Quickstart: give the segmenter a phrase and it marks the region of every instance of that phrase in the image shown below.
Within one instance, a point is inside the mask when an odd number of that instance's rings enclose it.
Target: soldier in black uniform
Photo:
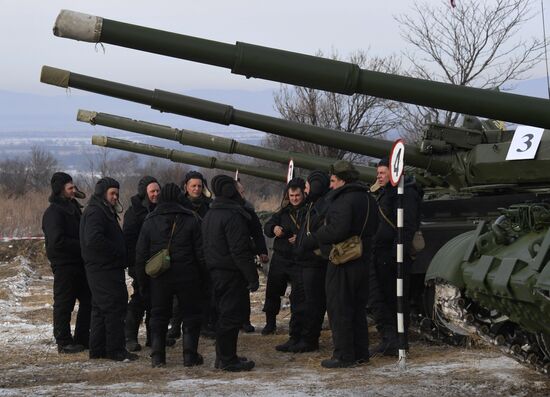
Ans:
[[[281,297],[285,292],[289,282],[291,286],[290,298],[291,306],[291,316],[289,326],[289,335],[293,345],[297,343],[301,336],[304,318],[305,303],[302,278],[302,269],[295,261],[295,245],[296,237],[300,228],[299,219],[299,212],[303,205],[305,197],[305,181],[301,178],[294,178],[287,185],[281,209],[268,220],[264,226],[264,232],[267,237],[274,238],[273,247],[273,254],[270,265],[267,280],[265,302],[263,310],[266,314],[266,325],[262,331],[263,336],[276,331],[276,317],[280,309]]]
[[[51,265],[54,276],[54,305],[53,322],[54,336],[60,353],[76,353],[88,348],[91,311],[91,294],[89,289],[81,253],[79,237],[79,226],[81,215],[81,206],[75,199],[76,188],[70,175],[62,172],[55,172],[51,179],[51,187],[52,191],[49,200],[50,204],[43,215],[42,228],[45,238],[46,252]],[[74,338],[71,334],[70,324],[71,316],[76,300],[80,302],[75,327]]]
[[[151,297],[151,326],[152,367],[158,367],[166,365],[165,345],[167,329],[171,314],[172,299],[175,294],[179,302],[180,316],[183,320],[183,362],[186,367],[203,364],[203,358],[197,351],[199,339],[206,270],[203,255],[199,216],[179,204],[181,190],[176,184],[168,183],[162,188],[157,209],[148,215],[143,225],[136,247],[136,273],[140,285],[148,286]],[[170,268],[155,278],[148,277],[145,272],[145,261],[164,248],[168,248],[170,257]]]
[[[140,231],[146,216],[154,210],[156,206],[160,192],[160,186],[157,180],[151,176],[145,176],[138,182],[138,193],[131,197],[131,205],[124,214],[123,231],[127,249],[127,255],[128,273],[132,280],[133,293],[128,304],[125,326],[126,346],[129,351],[137,351],[141,350],[141,346],[138,342],[138,333],[140,324],[145,313],[146,334],[147,332],[146,345],[150,346],[150,332],[149,328],[150,312],[150,306],[149,297],[145,297],[141,296],[139,283],[135,275],[136,245]]]
[[[396,279],[397,270],[396,257],[397,235],[397,188],[389,184],[390,176],[389,163],[388,159],[381,159],[377,167],[377,182],[381,187],[377,199],[379,207],[378,212],[379,224],[374,241],[374,258],[369,277],[371,286],[369,300],[369,305],[376,321],[377,327],[382,339],[380,344],[370,352],[374,355],[380,354],[394,356],[398,355]],[[412,259],[410,255],[414,234],[418,228],[419,223],[421,196],[414,179],[406,177],[404,185],[404,194],[403,205],[404,209],[403,250],[403,264],[404,268],[403,293],[405,297],[409,297],[410,273]],[[408,299],[404,299],[405,332],[407,332],[410,320]]]
[[[355,236],[360,236],[363,247],[362,256],[339,265],[329,262],[326,278],[327,310],[331,327],[334,349],[332,358],[322,361],[322,366],[328,368],[349,367],[369,360],[368,332],[366,313],[366,305],[368,297],[368,270],[372,246],[372,237],[376,231],[378,223],[376,202],[369,192],[369,187],[358,182],[359,173],[351,163],[342,160],[336,162],[332,168],[330,182],[332,191],[326,195],[328,207],[324,225],[319,228],[315,235],[319,242],[324,256],[328,257],[333,246]]]
[[[203,221],[202,227],[205,258],[210,274],[219,317],[216,332],[216,367],[229,371],[247,371],[252,369],[256,363],[237,356],[237,343],[240,326],[245,322],[247,314],[246,308],[250,291],[256,291],[259,287],[259,282],[250,242],[250,232],[248,224],[251,216],[243,208],[244,201],[237,190],[236,183],[231,177],[224,175],[218,175],[212,179],[212,187],[216,197]]]
[[[324,198],[329,189],[329,175],[322,171],[312,171],[309,175],[306,182],[306,189],[307,199],[300,217],[300,228],[296,241],[296,262],[301,266],[305,300],[305,309],[304,324],[301,337],[297,343],[292,339],[282,345],[277,346],[277,350],[298,353],[319,350],[319,339],[326,309],[325,278],[328,259],[321,257],[318,242],[313,235],[323,223],[326,212],[326,204]]]
[[[104,177],[97,182],[94,192],[82,216],[80,224],[80,243],[89,285],[92,295],[92,311],[90,341],[90,358],[107,358],[117,361],[129,361],[139,358],[136,354],[128,352],[125,347],[124,321],[127,309],[128,295],[125,279],[126,248],[122,230],[119,224],[118,209],[119,183],[111,177]]]

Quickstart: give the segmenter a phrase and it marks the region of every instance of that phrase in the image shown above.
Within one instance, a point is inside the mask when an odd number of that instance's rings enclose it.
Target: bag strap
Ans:
[[[382,216],[387,223],[394,229],[396,230],[397,229],[395,225],[385,214],[380,206],[379,207],[379,211]]]
[[[362,236],[363,233],[369,218],[370,208],[370,200],[371,202],[370,196],[367,196],[368,200],[367,201],[367,214],[360,234],[359,236],[361,240]]]
[[[170,235],[168,242],[167,249],[169,251],[171,243],[171,242],[174,232],[176,228],[176,224],[178,217],[177,215],[173,223]]]

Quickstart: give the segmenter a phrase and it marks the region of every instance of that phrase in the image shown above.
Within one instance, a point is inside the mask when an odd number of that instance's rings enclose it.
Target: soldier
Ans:
[[[372,239],[378,224],[376,203],[367,186],[358,182],[359,173],[352,164],[346,161],[338,161],[332,166],[330,182],[331,191],[326,197],[328,207],[325,222],[315,234],[325,256],[329,256],[333,245],[340,243],[354,236],[359,236],[362,242],[362,256],[338,265],[330,262],[327,269],[326,282],[327,308],[332,334],[334,349],[332,358],[322,361],[322,366],[328,368],[339,368],[352,366],[358,363],[369,362],[368,331],[366,313],[366,306],[368,295],[368,271],[372,246]]]
[[[301,212],[300,221],[301,226],[296,241],[297,263],[301,266],[305,298],[305,319],[301,339],[296,343],[291,339],[284,344],[277,346],[276,350],[298,353],[318,350],[320,334],[326,310],[325,277],[328,260],[320,256],[319,246],[314,234],[323,223],[326,210],[324,198],[329,189],[329,176],[325,172],[316,170],[311,172],[307,178],[305,191],[307,195],[305,206]]]
[[[81,250],[85,265],[88,282],[92,295],[92,311],[89,355],[91,359],[104,358],[125,362],[137,359],[137,355],[126,350],[125,343],[124,324],[127,307],[128,297],[125,276],[126,249],[123,232],[119,224],[118,207],[119,183],[111,177],[104,177],[97,182],[94,192],[82,216],[80,224]]]
[[[229,371],[247,371],[252,369],[256,363],[237,356],[237,343],[239,331],[247,316],[246,306],[248,302],[250,291],[256,291],[259,287],[258,276],[253,258],[254,256],[250,246],[250,233],[249,228],[250,214],[243,208],[244,200],[238,192],[236,182],[227,175],[218,175],[212,179],[211,185],[216,196],[202,224],[205,259],[211,278],[219,317],[216,332],[216,367]]]
[[[381,187],[377,200],[378,204],[379,225],[374,240],[374,258],[369,277],[370,287],[369,304],[376,321],[378,331],[381,335],[381,343],[371,351],[371,356],[380,354],[394,356],[398,355],[396,279],[397,270],[396,257],[397,235],[397,188],[389,184],[390,178],[389,162],[386,157],[377,164],[377,182]],[[404,208],[403,249],[404,281],[403,292],[405,297],[409,297],[410,268],[413,260],[410,255],[414,234],[418,228],[420,215],[419,208],[421,200],[418,188],[413,178],[406,178],[405,183],[403,204]],[[409,310],[408,299],[405,299],[404,315],[405,323],[405,332],[407,332],[409,323]]]
[[[132,280],[133,293],[128,304],[125,326],[126,346],[128,350],[132,352],[141,350],[141,346],[138,342],[138,333],[140,324],[145,313],[145,318],[146,330],[146,346],[150,346],[150,334],[149,330],[150,310],[150,303],[148,297],[141,296],[140,291],[140,286],[135,274],[136,246],[139,234],[144,221],[147,215],[155,209],[160,191],[160,186],[157,180],[151,176],[146,176],[141,178],[138,184],[138,192],[135,196],[131,197],[131,205],[124,214],[123,231],[126,244],[127,252],[128,273]]]
[[[206,269],[204,262],[199,218],[192,212],[179,204],[181,190],[176,184],[168,183],[162,188],[158,206],[145,220],[136,247],[136,272],[140,285],[150,289],[151,303],[151,326],[152,367],[160,367],[166,365],[166,356],[165,352],[167,328],[170,319],[172,300],[175,294],[179,303],[180,316],[183,320],[183,364],[187,367],[203,364],[203,357],[197,352],[199,339]],[[154,278],[146,277],[145,268],[146,261],[155,254],[168,247],[170,258],[170,266],[165,272]]]
[[[295,252],[294,248],[297,235],[301,226],[299,222],[299,212],[303,205],[305,197],[305,181],[301,178],[294,178],[287,185],[281,209],[272,216],[265,224],[264,231],[267,237],[274,238],[273,247],[274,252],[270,264],[266,289],[265,302],[263,310],[266,314],[266,325],[262,331],[262,335],[274,333],[276,329],[276,317],[280,309],[281,297],[285,292],[289,282],[291,286],[290,302],[291,306],[291,316],[289,326],[289,335],[292,344],[298,343],[302,332],[305,300],[304,296],[301,267],[295,262]]]
[[[91,294],[89,289],[81,253],[79,237],[79,226],[81,215],[81,205],[75,200],[76,188],[70,175],[62,172],[57,172],[52,175],[51,182],[51,194],[49,198],[50,204],[43,215],[42,228],[45,238],[46,252],[51,265],[54,276],[54,296],[53,329],[59,353],[76,353],[88,348],[91,310]],[[75,326],[74,339],[71,333],[70,324],[71,316],[76,300],[80,303]],[[85,198],[82,192],[79,198]]]
[[[239,178],[237,181],[237,189],[244,201],[244,209],[249,213],[250,217],[249,223],[248,223],[252,241],[254,253],[262,265],[269,261],[268,252],[261,223],[255,211],[253,204],[246,200],[244,185],[241,182]],[[247,307],[247,318],[241,328],[244,332],[249,333],[255,332],[255,328],[250,321],[251,310],[250,305],[250,297],[249,295]]]

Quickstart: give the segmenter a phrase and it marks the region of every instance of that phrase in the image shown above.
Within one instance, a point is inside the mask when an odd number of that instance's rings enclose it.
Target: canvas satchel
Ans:
[[[146,262],[145,269],[146,274],[151,277],[155,278],[159,276],[165,272],[170,268],[170,254],[169,250],[173,234],[175,230],[176,226],[177,216],[173,223],[168,243],[167,248],[162,249],[154,255]]]
[[[338,266],[359,258],[363,255],[362,235],[366,226],[369,217],[370,209],[370,198],[368,199],[367,214],[360,235],[354,235],[343,241],[333,245],[329,255],[329,259],[332,264]]]

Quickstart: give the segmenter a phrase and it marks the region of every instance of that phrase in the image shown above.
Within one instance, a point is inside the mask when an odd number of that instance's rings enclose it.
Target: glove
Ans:
[[[249,286],[247,287],[250,292],[256,292],[259,288],[259,282],[257,279],[247,285]]]

